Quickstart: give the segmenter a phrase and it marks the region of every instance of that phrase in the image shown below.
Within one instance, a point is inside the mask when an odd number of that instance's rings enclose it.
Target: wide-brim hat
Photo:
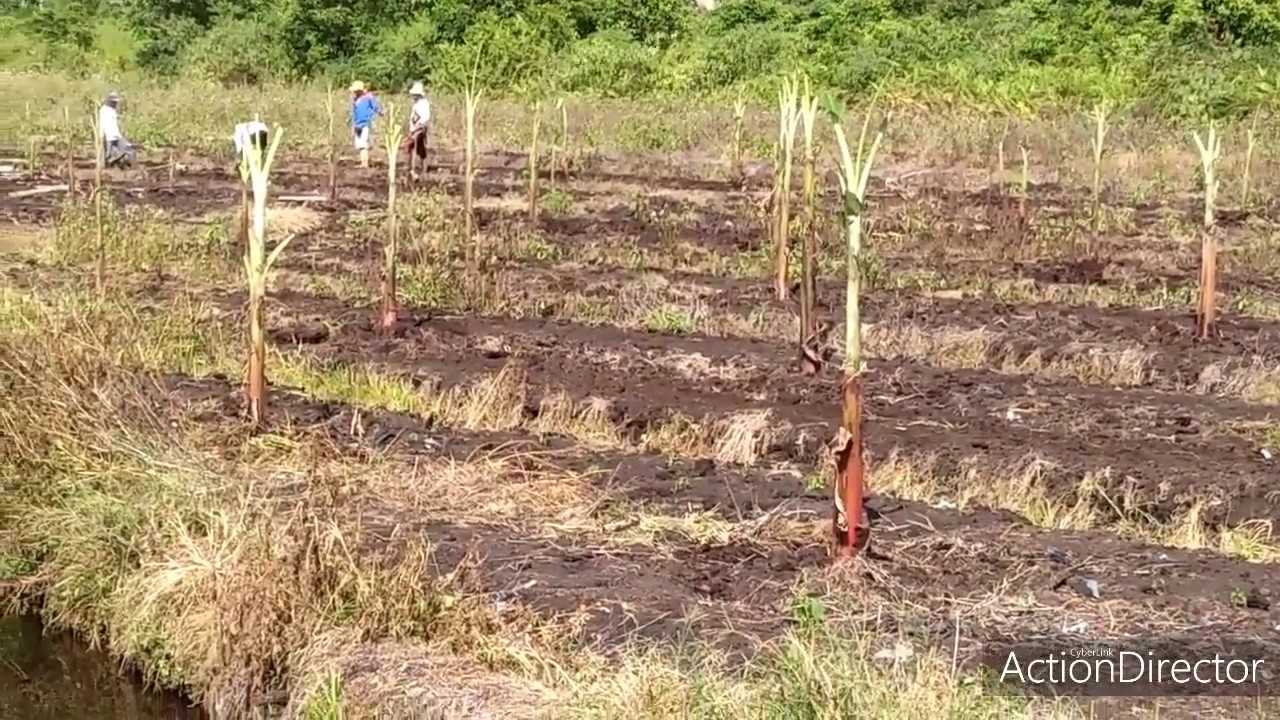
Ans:
[[[349,88],[349,92],[360,92],[365,90],[365,84],[361,81],[357,80],[352,82]]]
[[[414,96],[424,96],[426,91],[422,82],[415,82],[409,91],[409,95]]]
[[[105,96],[104,101],[106,103],[117,103],[121,100],[119,93],[115,91],[111,91]]]

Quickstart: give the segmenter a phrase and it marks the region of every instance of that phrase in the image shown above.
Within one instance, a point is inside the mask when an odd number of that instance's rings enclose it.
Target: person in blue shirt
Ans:
[[[353,95],[351,117],[355,146],[359,153],[361,167],[369,168],[369,156],[371,144],[371,131],[375,116],[383,116],[383,108],[375,96],[367,91],[363,82],[355,81],[350,85],[350,90]]]

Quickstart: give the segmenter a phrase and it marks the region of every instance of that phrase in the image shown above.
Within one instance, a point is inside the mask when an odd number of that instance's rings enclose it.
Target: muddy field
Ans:
[[[1280,387],[1279,287],[1264,248],[1280,216],[1271,209],[1225,214],[1221,334],[1209,343],[1193,339],[1196,200],[1129,206],[1113,200],[1095,230],[1084,191],[1044,186],[1022,200],[941,175],[874,180],[868,232],[880,263],[865,305],[870,352],[866,441],[872,465],[873,553],[853,571],[829,573],[825,533],[829,524],[828,449],[836,424],[843,304],[838,237],[827,237],[819,300],[830,362],[817,378],[797,375],[793,304],[775,300],[761,255],[765,174],[731,182],[647,175],[625,159],[604,159],[557,182],[560,208],[544,203],[536,228],[524,217],[522,156],[484,157],[476,184],[478,232],[497,248],[489,272],[500,280],[503,301],[468,310],[446,292],[438,304],[406,302],[401,323],[392,333],[374,328],[381,245],[366,229],[385,208],[385,169],[343,169],[338,199],[303,202],[314,217],[284,256],[271,302],[270,339],[278,351],[334,373],[355,368],[438,394],[501,376],[517,377],[519,410],[500,427],[463,426],[454,415],[370,407],[278,385],[272,399],[276,424],[332,440],[340,453],[376,453],[410,465],[418,458],[504,457],[523,473],[566,472],[584,478],[625,513],[595,507],[602,528],[624,535],[636,512],[666,517],[703,513],[736,529],[715,541],[673,533],[654,543],[600,546],[533,520],[520,526],[427,522],[370,494],[354,510],[373,549],[410,533],[429,536],[441,568],[481,553],[472,589],[546,614],[588,613],[581,639],[606,650],[634,636],[668,638],[691,632],[744,652],[787,628],[796,585],[867,604],[907,602],[929,619],[919,626],[883,628],[946,643],[960,622],[966,644],[1027,635],[1270,634],[1280,620],[1273,596],[1280,574],[1269,553],[1247,557],[1225,541],[1180,542],[1177,528],[1193,526],[1210,540],[1280,520],[1273,496],[1279,447],[1271,447]],[[241,192],[233,170],[206,159],[185,167],[171,180],[159,164],[111,177],[117,206],[155,206],[175,221],[196,222],[234,209]],[[156,380],[173,413],[211,428],[242,423],[237,379],[167,372]],[[169,269],[163,277],[137,279],[137,302],[161,314],[179,293],[195,293],[233,333],[245,299],[236,285]],[[10,228],[51,226],[59,215],[61,192],[13,199],[8,194],[58,179],[0,179],[0,216]],[[410,198],[444,194],[443,215],[457,216],[460,157],[445,152]],[[594,408],[611,439],[595,443],[550,428],[549,414],[563,404]],[[326,167],[296,162],[273,176],[276,195],[326,194]],[[10,263],[9,284],[33,291],[68,269]],[[687,453],[654,439],[679,424],[691,438]],[[734,453],[724,449],[735,427],[751,437]],[[461,264],[444,251],[431,262]]]

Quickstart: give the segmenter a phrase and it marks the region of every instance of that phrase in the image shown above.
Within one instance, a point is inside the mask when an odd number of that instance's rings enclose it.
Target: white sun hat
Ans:
[[[409,95],[414,96],[425,96],[425,90],[424,86],[422,82],[415,82],[409,92]]]

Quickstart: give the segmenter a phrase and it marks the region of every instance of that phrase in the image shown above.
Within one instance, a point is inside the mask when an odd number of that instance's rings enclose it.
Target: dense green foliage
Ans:
[[[1027,111],[1049,105],[1089,105],[1105,97],[1162,115],[1235,114],[1264,100],[1258,70],[1280,66],[1280,2],[1260,0],[731,0],[712,12],[699,11],[690,0],[47,0],[36,7],[9,0],[7,16],[0,20],[0,62],[86,70],[102,64],[168,76],[189,72],[228,83],[328,76],[340,81],[356,76],[386,88],[421,78],[437,86],[459,86],[473,68],[487,86],[497,90],[582,92],[611,96],[637,96],[649,93],[700,94],[761,83],[789,70],[805,70],[822,85],[857,94],[881,83],[898,95],[933,101],[965,101]]]

